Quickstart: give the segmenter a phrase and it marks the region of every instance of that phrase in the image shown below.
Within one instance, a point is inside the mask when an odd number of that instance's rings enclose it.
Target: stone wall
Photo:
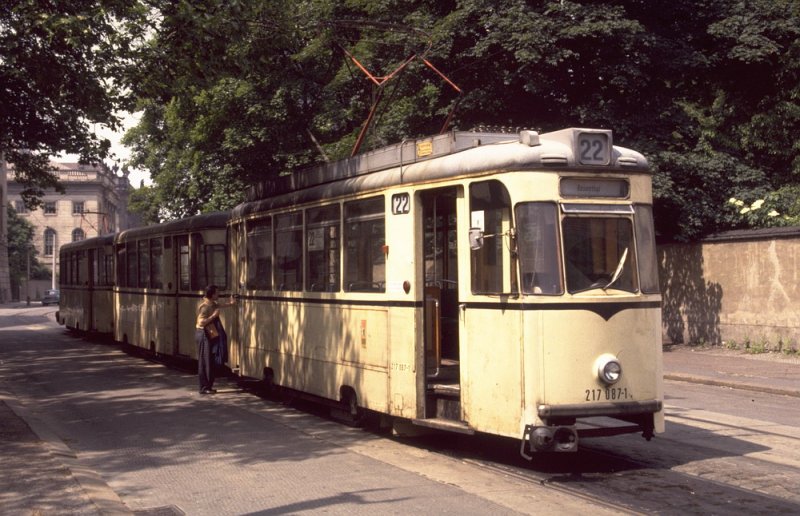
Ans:
[[[726,232],[695,244],[672,244],[659,246],[659,269],[663,302],[662,316],[664,341],[676,343],[735,343],[738,347],[753,346],[765,346],[771,349],[791,348],[797,349],[800,344],[800,227]]]

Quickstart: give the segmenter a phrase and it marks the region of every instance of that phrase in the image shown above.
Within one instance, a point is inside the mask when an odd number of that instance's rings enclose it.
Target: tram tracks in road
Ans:
[[[452,435],[418,441],[402,439],[405,444],[422,448],[531,485],[537,485],[588,501],[616,512],[632,514],[640,513],[693,514],[725,513],[742,510],[757,512],[798,513],[800,505],[793,499],[715,478],[710,472],[693,471],[682,468],[684,459],[674,455],[663,458],[677,448],[686,447],[685,443],[661,437],[648,444],[635,435],[622,437],[614,449],[608,449],[615,444],[608,441],[586,439],[582,443],[582,448],[575,454],[537,455],[530,464],[515,456],[512,440],[480,435],[453,440]],[[736,462],[738,457],[731,455],[725,458],[729,465]],[[723,462],[712,466],[724,472],[727,463]],[[714,453],[696,449],[695,456]],[[787,468],[785,474],[797,474],[797,470]],[[762,469],[766,469],[770,466],[764,463]]]
[[[663,433],[648,443],[637,435],[619,436],[613,440],[583,439],[579,452],[571,454],[536,455],[533,462],[525,462],[518,454],[517,440],[481,434],[466,436],[436,432],[427,436],[411,438],[394,437],[377,425],[361,429],[353,428],[326,414],[319,406],[298,400],[284,401],[279,408],[273,405],[282,401],[274,396],[263,396],[272,406],[262,407],[254,395],[244,406],[272,418],[278,417],[282,423],[312,436],[389,463],[427,475],[436,476],[420,464],[432,455],[449,458],[453,467],[460,463],[469,466],[471,471],[506,479],[517,489],[536,486],[586,501],[610,512],[629,514],[649,513],[682,514],[726,513],[736,511],[800,513],[800,505],[793,500],[714,476],[732,468],[745,469],[742,460],[757,469],[766,470],[772,465],[759,458],[748,456],[760,450],[748,448],[738,455],[735,450],[707,448],[702,444],[692,445]],[[753,425],[727,425],[729,431],[750,434],[760,431]],[[670,417],[670,424],[693,424],[686,418]],[[785,474],[797,474],[798,470],[787,468]],[[786,433],[764,430],[763,435]],[[319,425],[320,418],[331,424]],[[684,433],[681,429],[673,429],[677,435]]]

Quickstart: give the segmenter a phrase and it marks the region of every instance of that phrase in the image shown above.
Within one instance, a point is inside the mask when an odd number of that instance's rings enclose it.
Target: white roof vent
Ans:
[[[540,145],[539,134],[537,131],[523,130],[519,132],[519,141],[523,144],[529,146],[536,146]]]

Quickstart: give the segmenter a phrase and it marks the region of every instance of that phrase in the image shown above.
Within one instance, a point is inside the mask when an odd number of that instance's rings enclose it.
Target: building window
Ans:
[[[84,202],[82,201],[73,201],[73,206],[72,211],[73,215],[80,215],[84,213]]]
[[[14,201],[14,205],[15,211],[19,214],[23,214],[27,213],[27,210],[24,201],[20,200],[16,200],[18,201]]]
[[[56,206],[57,206],[55,201],[46,201],[45,200],[43,209],[45,215],[55,215],[56,213]]]
[[[54,252],[55,245],[56,233],[52,228],[47,228],[44,233],[44,256],[53,256]]]
[[[75,242],[80,241],[85,239],[85,233],[81,228],[77,228],[72,231],[72,242]]]

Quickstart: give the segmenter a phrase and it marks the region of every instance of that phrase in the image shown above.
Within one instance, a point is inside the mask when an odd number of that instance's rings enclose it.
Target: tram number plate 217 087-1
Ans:
[[[633,397],[627,388],[607,388],[603,389],[585,389],[585,401],[615,401],[632,399]]]

